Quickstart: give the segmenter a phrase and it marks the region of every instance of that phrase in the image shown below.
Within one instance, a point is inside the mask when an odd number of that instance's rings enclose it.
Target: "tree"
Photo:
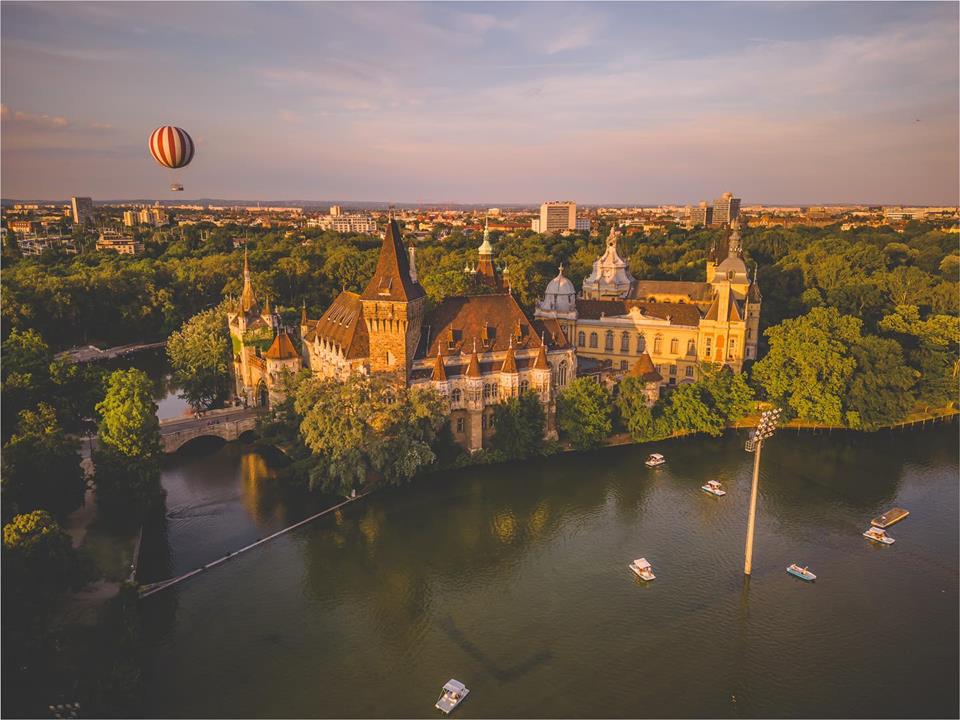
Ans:
[[[295,411],[301,417],[300,430],[304,443],[314,454],[315,464],[310,473],[311,486],[346,494],[363,485],[384,482],[397,484],[412,478],[419,469],[434,462],[435,458],[431,446],[446,418],[444,401],[434,390],[419,387],[408,388],[391,377],[381,376],[353,375],[345,381],[309,377],[299,384],[294,404]]]
[[[842,315],[834,308],[815,308],[800,318],[786,320],[766,331],[769,347],[768,354],[753,367],[753,378],[765,391],[770,400],[790,410],[800,418],[825,423],[840,424],[844,421],[843,408],[844,395],[857,363],[849,348],[860,340],[861,321],[856,318]]]
[[[38,401],[49,397],[49,367],[52,357],[48,346],[35,330],[18,331],[15,327],[3,343],[0,352],[2,359],[0,366],[0,390],[3,398],[2,409],[4,437],[15,427],[17,418],[22,410],[35,406]]]
[[[918,307],[914,305],[898,305],[893,313],[883,318],[880,324],[880,329],[894,336],[906,349],[910,365],[920,374],[915,389],[916,400],[927,405],[943,406],[957,398],[957,378],[960,371],[960,317],[945,315],[931,315],[922,320]]]
[[[106,397],[96,407],[101,416],[99,431],[100,449],[94,453],[95,483],[99,514],[113,525],[134,526],[163,503],[164,492],[160,484],[160,464],[162,449],[155,404],[150,393],[150,383],[146,374],[137,369],[116,370],[108,377]]]
[[[37,510],[32,512],[15,516],[3,529],[3,578],[4,614],[16,618],[41,616],[50,610],[67,589],[83,580],[80,561],[69,536],[46,510]]]
[[[632,438],[639,442],[653,439],[656,434],[655,418],[652,409],[647,405],[646,383],[641,377],[627,376],[618,384],[616,403],[623,421]]]
[[[62,519],[82,504],[86,488],[86,480],[81,466],[77,442],[68,438],[59,425],[54,409],[42,403],[34,410],[22,411],[16,432],[3,447],[2,460],[2,491],[4,517],[41,509],[46,510]]]
[[[524,393],[517,397],[512,397],[494,406],[494,424],[495,432],[491,442],[491,448],[501,453],[504,459],[511,460],[528,458],[542,453],[545,422],[545,416],[542,405],[537,395],[533,393]]]
[[[913,405],[914,398],[911,392],[919,373],[906,365],[901,347],[896,341],[873,336],[865,336],[851,348],[857,365],[851,380],[847,396],[848,411],[847,418],[850,427],[872,429],[881,425],[893,423],[905,417]]]
[[[181,396],[196,409],[208,408],[223,398],[229,388],[231,356],[229,336],[224,309],[219,306],[196,314],[182,326],[181,330],[172,334],[167,343],[167,353],[174,371],[176,381],[182,389]]]
[[[603,386],[589,378],[579,378],[571,382],[557,397],[557,418],[560,429],[571,441],[574,447],[579,450],[588,450],[599,446],[612,432],[611,404],[609,394]]]
[[[126,370],[116,370],[108,377],[105,398],[95,407],[101,417],[99,436],[101,444],[123,456],[133,458],[156,459],[162,454],[157,406],[152,397],[150,380],[144,371],[134,368]]]
[[[717,411],[724,421],[729,423],[734,422],[747,415],[753,406],[754,400],[754,393],[748,384],[744,375],[731,372],[727,367],[711,363],[702,363],[700,369],[700,379],[697,384],[701,385],[709,398],[708,404]]]
[[[724,426],[724,418],[721,413],[710,404],[710,397],[704,385],[699,383],[680,385],[671,391],[664,410],[664,418],[671,428],[676,431],[684,431],[703,432],[716,436],[722,433]]]

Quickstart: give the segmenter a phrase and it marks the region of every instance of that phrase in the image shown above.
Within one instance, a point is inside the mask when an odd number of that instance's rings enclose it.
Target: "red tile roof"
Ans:
[[[285,360],[299,357],[299,353],[296,350],[292,341],[286,331],[283,331],[278,334],[265,354],[265,358],[273,360]]]
[[[358,294],[343,290],[337,297],[322,316],[307,333],[305,338],[307,342],[312,343],[318,337],[342,348],[347,359],[366,358],[369,354],[369,338],[366,325],[362,316],[362,304]]]
[[[629,376],[642,378],[646,382],[659,382],[663,380],[662,376],[655,367],[649,354],[644,352],[638,359],[629,372]]]

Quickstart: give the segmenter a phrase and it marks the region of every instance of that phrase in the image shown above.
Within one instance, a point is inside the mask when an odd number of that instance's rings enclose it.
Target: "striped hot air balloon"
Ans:
[[[188,133],[180,128],[172,126],[162,126],[152,132],[149,139],[149,149],[152,156],[160,165],[172,169],[182,168],[189,164],[193,158],[195,149],[194,142]]]

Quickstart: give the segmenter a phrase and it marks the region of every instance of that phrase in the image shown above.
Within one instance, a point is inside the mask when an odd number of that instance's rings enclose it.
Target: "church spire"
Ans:
[[[241,310],[244,314],[257,310],[257,305],[252,285],[251,276],[249,265],[247,249],[245,245],[244,250],[243,283],[243,289],[241,297]]]
[[[403,245],[397,220],[391,218],[388,223],[381,247],[375,272],[361,296],[365,300],[392,301],[408,302],[423,297],[425,293],[421,285],[411,277],[410,257],[408,251]]]
[[[431,379],[433,382],[443,382],[447,381],[447,377],[442,356],[439,345],[438,346],[438,350]]]

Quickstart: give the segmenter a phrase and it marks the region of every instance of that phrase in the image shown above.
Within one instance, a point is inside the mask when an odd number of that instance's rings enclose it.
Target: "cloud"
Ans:
[[[59,116],[52,116],[45,114],[35,114],[18,111],[12,111],[5,104],[0,106],[0,118],[3,122],[28,127],[54,129],[67,128],[70,124],[66,118]]]
[[[303,116],[298,113],[288,110],[278,110],[277,117],[283,121],[292,124],[302,124],[304,120]]]

